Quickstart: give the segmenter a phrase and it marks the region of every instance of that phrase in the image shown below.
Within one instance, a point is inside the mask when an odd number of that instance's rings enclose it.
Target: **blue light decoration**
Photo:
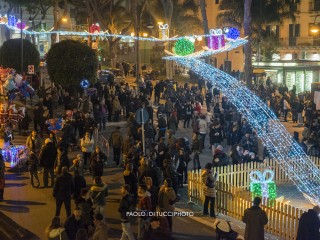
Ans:
[[[225,32],[227,38],[230,39],[236,40],[237,39],[240,37],[240,31],[236,28],[224,28],[224,32]]]
[[[266,147],[272,158],[276,160],[278,164],[286,173],[289,178],[305,196],[309,201],[319,205],[320,203],[320,170],[308,156],[304,152],[298,143],[292,138],[290,134],[282,124],[271,109],[257,96],[236,79],[224,72],[195,58],[190,57],[170,56],[170,59],[175,61],[182,66],[188,68],[205,80],[212,82],[214,86],[220,89],[229,100],[248,121],[255,130],[258,136]]]
[[[7,23],[9,27],[15,27],[17,22],[16,17],[13,15],[9,15],[8,19],[8,23]]]
[[[26,155],[27,157],[26,151],[27,153],[27,149],[25,146],[21,145],[15,145],[11,146],[8,146],[10,147],[1,150],[4,158],[4,161],[10,163],[10,167],[14,167],[19,164],[22,164],[21,160],[26,160]]]
[[[90,84],[88,80],[86,79],[82,79],[84,80],[81,80],[80,84],[83,89],[87,89],[88,88]]]

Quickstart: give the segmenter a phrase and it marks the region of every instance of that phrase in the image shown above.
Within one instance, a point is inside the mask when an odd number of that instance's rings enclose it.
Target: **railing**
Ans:
[[[236,219],[241,220],[245,209],[251,207],[252,203],[252,198],[251,194],[248,190],[250,186],[250,180],[249,175],[251,171],[271,169],[275,172],[274,181],[277,183],[289,182],[290,181],[286,174],[274,160],[268,160],[263,163],[257,163],[257,162],[232,165],[217,168],[214,170],[219,172],[219,177],[216,186],[217,193],[216,198],[216,208],[217,212],[227,215]],[[303,210],[290,205],[274,201],[268,201],[267,199],[263,199],[262,209],[266,211],[269,221],[265,229],[267,232],[279,237],[282,239],[295,239],[297,231],[299,218],[304,211]],[[188,176],[188,200],[202,206],[204,200],[202,179],[201,178],[201,171],[189,171]],[[310,157],[317,167],[320,167],[320,159],[315,157]]]
[[[304,211],[302,209],[296,208],[287,204],[282,203],[274,201],[269,203],[267,199],[263,199],[261,207],[266,213],[268,217],[268,223],[265,228],[265,231],[278,237],[281,239],[286,239],[291,240],[295,239],[297,232],[299,221],[299,219]],[[241,221],[244,213],[245,209],[252,207],[252,197],[250,193],[224,183],[218,182],[216,188],[217,189],[216,204],[217,212],[224,214]]]

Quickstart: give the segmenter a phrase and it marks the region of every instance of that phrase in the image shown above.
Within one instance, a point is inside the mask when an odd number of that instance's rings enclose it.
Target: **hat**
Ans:
[[[218,150],[222,151],[223,149],[222,145],[218,145],[217,148]]]
[[[50,138],[48,138],[45,140],[45,144],[52,142]]]

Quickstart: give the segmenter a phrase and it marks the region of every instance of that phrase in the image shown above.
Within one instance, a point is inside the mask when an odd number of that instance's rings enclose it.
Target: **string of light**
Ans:
[[[189,57],[170,56],[170,60],[174,60],[179,64],[190,69],[204,79],[213,82],[214,85],[220,89],[241,114],[245,117],[255,130],[270,154],[277,162],[307,199],[317,204],[320,204],[320,170],[308,156],[303,151],[298,143],[292,138],[290,134],[275,115],[262,100],[248,89],[236,79],[232,77],[228,74],[201,61],[195,58]]]

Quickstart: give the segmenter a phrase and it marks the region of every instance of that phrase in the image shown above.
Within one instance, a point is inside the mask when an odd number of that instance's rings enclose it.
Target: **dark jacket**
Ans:
[[[264,226],[268,223],[268,219],[266,213],[261,208],[256,206],[252,206],[252,207],[247,209],[244,211],[243,222],[246,223],[245,234],[245,236],[244,236],[246,240],[253,240],[264,239]]]
[[[70,166],[70,162],[66,152],[64,152],[60,155],[58,154],[56,158],[55,165],[55,167],[58,173],[61,173],[62,167],[66,166],[69,170]]]
[[[118,210],[119,214],[120,212],[120,217],[121,221],[126,222],[130,221],[129,220],[127,214],[129,211],[130,213],[130,208],[133,202],[133,197],[129,194],[126,195],[121,198],[120,203]]]
[[[103,169],[104,165],[103,164],[107,159],[106,155],[100,151],[99,153],[94,152],[91,157],[90,165],[91,171],[92,176],[95,177],[101,177],[103,174]]]
[[[41,166],[47,169],[54,169],[54,164],[56,160],[57,154],[57,150],[53,143],[51,142],[48,143],[42,147],[39,157],[40,165]]]
[[[80,220],[76,220],[74,214],[72,214],[66,221],[64,226],[65,228],[65,230],[69,239],[70,240],[74,240],[76,239],[76,235],[77,233],[80,228],[84,228],[84,225],[82,220],[80,217]]]
[[[58,200],[66,200],[71,199],[71,196],[74,192],[74,182],[71,174],[67,173],[63,173],[57,178],[53,189],[53,197],[57,199]]]
[[[210,138],[210,144],[213,145],[216,143],[220,144],[223,140],[223,137],[221,127],[212,127],[210,130],[209,136]]]
[[[74,189],[73,198],[76,199],[80,197],[81,190],[84,188],[86,188],[86,182],[84,177],[80,175],[76,175],[73,177],[74,185]]]
[[[299,221],[298,231],[297,236],[297,240],[313,240],[320,239],[319,229],[320,227],[320,220],[317,214],[313,209],[309,209],[308,212],[303,213]]]
[[[29,172],[33,172],[37,171],[38,167],[38,159],[35,153],[32,152],[27,159],[27,164],[28,170]]]

